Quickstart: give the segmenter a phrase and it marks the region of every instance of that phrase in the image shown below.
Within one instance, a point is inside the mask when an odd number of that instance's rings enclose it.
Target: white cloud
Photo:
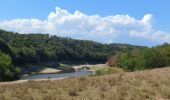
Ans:
[[[102,17],[98,15],[87,15],[78,11],[76,11],[72,14],[65,10],[57,7],[55,12],[51,12],[48,16],[46,20],[32,19],[18,19],[1,21],[0,24],[0,28],[11,31],[13,31],[21,33],[49,33],[53,35],[64,36],[80,39],[84,39],[91,40],[99,42],[108,43],[112,42],[129,43],[143,45],[148,45],[159,44],[165,42],[170,42],[170,34],[165,32],[154,29],[152,21],[153,21],[153,15],[149,14],[144,15],[144,17],[140,20],[139,20],[128,15],[119,15]]]

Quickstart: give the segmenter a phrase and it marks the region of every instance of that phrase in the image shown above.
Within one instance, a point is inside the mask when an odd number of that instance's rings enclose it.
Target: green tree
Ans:
[[[11,54],[11,51],[9,46],[4,40],[0,38],[0,50],[5,53],[7,54]]]
[[[5,54],[0,51],[0,81],[8,81],[13,80],[17,78],[18,78],[18,77],[20,70],[17,68],[15,68],[12,66],[11,59],[8,55]]]
[[[162,67],[166,66],[166,59],[164,59],[161,55],[159,51],[153,48],[151,49],[145,49],[140,52],[137,59],[139,59],[137,61],[137,65],[136,69],[139,70],[144,69],[148,69]]]
[[[137,64],[136,59],[131,53],[121,53],[119,57],[118,58],[118,66],[126,70],[130,71],[134,71],[134,70],[136,66],[136,62]]]

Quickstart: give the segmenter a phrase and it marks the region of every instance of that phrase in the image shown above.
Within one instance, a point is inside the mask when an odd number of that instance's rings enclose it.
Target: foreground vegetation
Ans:
[[[59,80],[36,81],[30,81],[22,83],[15,83],[0,84],[0,100],[48,100],[101,100],[147,100],[145,99],[154,100],[159,100],[170,99],[170,68],[168,67],[166,68],[162,68],[150,70],[133,72],[120,73],[112,75],[99,76],[95,77],[89,77],[75,78]]]
[[[94,74],[91,76],[95,76],[108,75],[117,73],[124,72],[122,69],[114,67],[108,67],[104,68],[101,68],[96,70]]]

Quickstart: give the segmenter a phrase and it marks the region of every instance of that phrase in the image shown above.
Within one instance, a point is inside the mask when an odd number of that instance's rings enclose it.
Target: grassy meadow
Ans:
[[[0,84],[0,100],[142,100],[146,99],[151,100],[161,100],[170,99],[170,67],[165,67],[167,68],[161,68],[149,70],[132,72],[122,72],[115,74],[111,75],[97,76],[82,77],[78,78],[73,78],[58,80],[54,80],[36,81],[32,80],[32,81],[17,83],[13,82],[13,83]]]

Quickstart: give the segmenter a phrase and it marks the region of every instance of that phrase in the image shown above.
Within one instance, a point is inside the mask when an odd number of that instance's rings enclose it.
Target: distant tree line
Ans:
[[[118,53],[111,57],[107,63],[109,64],[107,65],[119,67],[129,71],[141,70],[146,69],[158,68],[168,66],[170,65],[170,44],[164,43],[166,44],[160,45],[155,47],[142,49],[136,52],[122,53]]]
[[[83,40],[77,40],[69,38],[59,37],[58,37],[54,35],[52,36],[48,34],[39,34],[41,33],[33,34],[22,34],[0,30],[0,48],[1,52],[0,59],[10,62],[8,65],[3,65],[5,63],[0,63],[0,70],[1,71],[5,72],[5,70],[1,69],[2,68],[6,66],[8,66],[7,69],[9,69],[9,73],[15,74],[15,70],[18,76],[19,69],[16,70],[14,66],[18,66],[22,65],[38,63],[43,62],[47,62],[54,61],[52,62],[63,61],[75,61],[96,62],[106,62],[108,57],[115,54],[117,52],[124,52],[124,53],[133,51],[146,47],[137,46],[126,44],[103,44],[91,41]],[[3,75],[5,74],[1,74],[0,79],[2,81],[1,77],[5,76]],[[8,58],[4,60],[4,57]]]

